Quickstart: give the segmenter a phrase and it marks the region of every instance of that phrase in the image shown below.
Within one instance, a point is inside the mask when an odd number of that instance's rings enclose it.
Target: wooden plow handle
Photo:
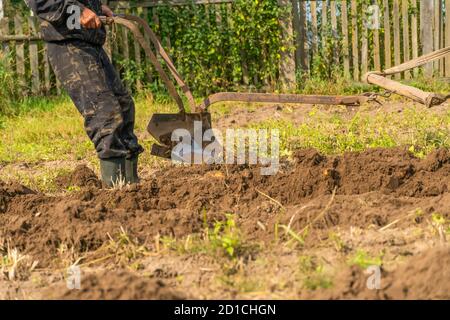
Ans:
[[[363,77],[363,80],[368,83],[376,85],[396,94],[403,96],[430,107],[442,104],[443,103],[450,99],[450,94],[446,96],[431,92],[427,92],[411,86],[406,85],[388,78],[386,77],[388,76],[396,74],[416,68],[436,60],[441,59],[450,53],[450,46],[442,49],[438,50],[411,60],[383,71],[374,71],[366,73]]]

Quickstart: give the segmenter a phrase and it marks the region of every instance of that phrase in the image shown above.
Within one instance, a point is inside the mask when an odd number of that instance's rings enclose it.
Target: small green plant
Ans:
[[[437,226],[442,226],[446,224],[446,220],[444,216],[437,212],[432,214],[432,222]]]
[[[234,261],[249,247],[243,243],[241,230],[236,226],[235,216],[232,214],[225,214],[226,219],[223,221],[216,221],[211,228],[208,224],[206,215],[204,210],[203,219],[204,230],[202,234],[192,234],[183,239],[176,239],[172,237],[161,237],[158,241],[162,244],[163,248],[182,254],[189,253],[204,253],[219,257],[224,256]]]
[[[329,238],[333,244],[337,252],[343,252],[347,250],[348,248],[347,246],[338,233],[332,232],[329,233]]]
[[[278,225],[278,228],[284,229],[285,233],[285,234],[288,238],[286,244],[287,245],[294,244],[294,246],[300,246],[300,247],[304,246],[305,242],[305,238],[307,237],[309,231],[308,228],[304,228],[306,229],[300,233],[298,233],[293,230],[288,226],[284,225]]]
[[[326,289],[332,287],[332,282],[330,277],[325,271],[323,264],[318,263],[317,258],[310,256],[300,256],[299,261],[299,268],[301,280],[303,281],[303,286],[307,289],[312,290],[321,289],[319,288]]]
[[[413,221],[418,224],[422,222],[424,218],[424,212],[421,208],[417,208],[414,210],[413,217]]]
[[[448,223],[447,219],[442,215],[441,214],[436,212],[432,214],[432,223],[431,223],[433,228],[439,237],[442,243],[446,243],[447,241],[446,236],[449,232],[450,228],[450,226],[447,225]]]
[[[348,263],[351,265],[355,265],[360,267],[361,268],[365,269],[372,265],[381,266],[382,264],[382,254],[379,255],[374,257],[370,256],[368,252],[361,249],[360,249],[349,259]]]
[[[134,60],[117,59],[117,64],[119,67],[119,73],[121,70],[121,77],[122,81],[126,84],[126,86],[136,92],[136,84],[139,80],[142,83],[145,79],[145,69],[138,66]]]
[[[234,215],[230,214],[226,214],[226,220],[223,222],[219,221],[215,223],[212,232],[208,232],[209,234],[209,241],[213,249],[224,252],[225,254],[231,258],[236,258],[242,245],[241,236],[240,230],[237,228],[235,220]]]

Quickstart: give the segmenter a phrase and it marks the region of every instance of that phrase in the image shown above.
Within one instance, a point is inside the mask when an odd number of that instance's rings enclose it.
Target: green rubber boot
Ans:
[[[134,156],[133,158],[127,159],[125,161],[125,177],[126,183],[131,184],[139,183],[138,170],[138,156]]]
[[[109,159],[100,159],[101,178],[103,183],[108,187],[113,187],[125,183],[125,158],[111,158]]]

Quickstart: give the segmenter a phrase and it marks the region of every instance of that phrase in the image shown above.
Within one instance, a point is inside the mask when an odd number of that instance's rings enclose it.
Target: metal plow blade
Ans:
[[[172,151],[180,141],[177,137],[183,136],[189,138],[190,142],[194,143],[196,137],[202,138],[205,131],[212,129],[211,122],[211,116],[209,112],[197,113],[183,113],[169,114],[153,114],[153,115],[148,125],[147,130],[157,141],[160,144],[153,144],[151,152],[152,155],[170,159],[172,158]],[[196,146],[203,148],[203,142],[201,146]]]

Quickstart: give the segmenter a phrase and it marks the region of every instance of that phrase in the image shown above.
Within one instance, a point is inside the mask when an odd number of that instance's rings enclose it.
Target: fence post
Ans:
[[[420,36],[422,48],[422,55],[425,54],[433,52],[433,24],[434,4],[434,0],[421,0],[420,3]],[[429,63],[424,66],[425,75],[430,78],[433,74],[433,63]]]
[[[349,42],[348,23],[348,19],[347,0],[342,0],[341,7],[342,23],[343,45],[343,54],[344,70],[344,74],[345,78],[350,79],[350,59]]]
[[[441,48],[441,39],[443,35],[441,34],[442,21],[441,16],[442,18],[442,6],[441,8],[442,1],[440,0],[435,0],[434,3],[434,49],[432,50],[437,50]],[[439,60],[434,62],[434,72],[435,72],[440,75],[441,67],[443,60]]]
[[[327,30],[328,26],[328,8],[327,1],[325,0],[323,1],[322,2],[322,15],[321,28],[323,33],[325,34]]]
[[[409,16],[408,12],[409,8],[408,9],[409,4],[408,0],[402,0],[402,15],[403,37],[403,61],[405,62],[410,60],[410,54],[409,27]],[[405,71],[404,75],[406,80],[407,79],[411,79],[411,75],[410,71]]]
[[[18,78],[18,82],[22,91],[26,96],[27,92],[25,76],[25,58],[24,43],[20,42],[16,44],[16,70]],[[14,18],[15,31],[16,35],[23,35],[23,20],[20,15],[16,15]]]
[[[338,30],[337,16],[336,13],[337,13],[336,2],[335,0],[331,0],[330,3],[331,24],[332,28],[332,35],[334,40],[337,41],[339,39]],[[336,41],[335,43],[333,49],[333,60],[336,65],[340,64],[339,63],[339,50],[336,45]]]
[[[389,0],[384,0],[383,5],[384,3],[384,48],[385,54],[384,69],[389,69],[392,65],[391,42],[391,32],[390,13]]]
[[[280,24],[282,31],[282,43],[280,67],[280,76],[281,84],[283,91],[291,91],[295,89],[296,82],[295,65],[295,61],[293,49],[293,28],[292,9],[292,5],[290,0],[278,0],[278,4],[285,10],[280,18]]]
[[[300,1],[299,4],[299,13],[300,27],[299,31],[300,35],[300,51],[302,70],[305,73],[309,71],[308,47],[307,38],[307,27],[306,8],[306,4],[304,1]]]
[[[417,0],[411,0],[411,9],[413,10],[413,14],[411,18],[411,27],[412,49],[412,57],[413,59],[417,58],[419,54],[418,53],[419,42],[418,37],[418,19],[417,4]],[[419,74],[419,71],[417,67],[413,71],[415,77]]]
[[[363,20],[362,29],[361,36],[362,34],[361,45],[361,76],[365,75],[368,71],[369,61],[369,55],[368,57],[369,51],[368,38],[369,36],[368,31],[368,27],[366,21],[365,22],[366,16]],[[363,3],[362,7],[362,11],[365,16],[367,13],[367,7],[365,3]],[[358,81],[362,79],[360,78],[359,77]]]
[[[296,69],[299,70],[302,68],[301,60],[302,56],[301,53],[301,49],[300,49],[302,45],[301,38],[300,16],[299,7],[299,0],[292,0],[293,8],[293,22],[295,38],[295,51]]]
[[[351,0],[351,9],[352,31],[352,49],[353,71],[353,76],[354,80],[359,81],[360,79],[360,73],[359,66],[360,68],[359,55],[359,48],[358,44],[359,40],[358,31],[358,2],[355,0]]]
[[[311,20],[312,46],[312,54],[313,60],[314,62],[314,58],[317,53],[318,49],[318,31],[317,10],[317,5],[316,1],[311,1],[310,4],[311,16]]]
[[[382,70],[381,69],[381,56],[380,51],[381,53],[380,44],[380,40],[379,29],[380,25],[376,25],[372,31],[373,31],[373,53],[374,69],[378,71]],[[376,14],[380,15],[380,10],[382,9],[378,9]],[[380,24],[380,20],[379,22],[380,17],[377,18],[377,20],[378,24]]]
[[[0,19],[0,35],[9,35],[9,19],[6,17],[2,17],[4,18]],[[4,42],[6,43],[0,43],[0,49],[3,50],[5,56],[8,57],[10,52],[10,50],[8,42]],[[6,64],[6,68],[8,69],[10,67],[9,64]]]
[[[399,0],[394,0],[393,5],[393,20],[394,42],[394,47],[393,45],[394,53],[394,64],[397,65],[401,64],[401,50],[400,46],[401,42],[400,37],[400,11]],[[394,75],[395,79],[399,80],[400,78],[401,80],[401,74],[399,73]]]
[[[39,60],[38,43],[34,41],[31,41],[29,47],[30,66],[31,70],[32,86],[32,94],[40,94],[40,87],[39,64]],[[36,18],[29,16],[28,19],[29,29],[30,35],[36,35],[37,33],[36,22]]]

